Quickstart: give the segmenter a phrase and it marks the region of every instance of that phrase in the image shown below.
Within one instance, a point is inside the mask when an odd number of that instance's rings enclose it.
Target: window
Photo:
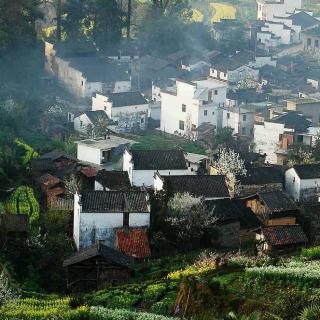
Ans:
[[[104,107],[104,111],[106,111],[107,107],[105,105]]]
[[[227,119],[230,119],[230,113],[227,113]]]
[[[242,129],[242,134],[245,135],[246,133],[246,128],[244,126]]]
[[[83,121],[80,121],[80,127],[83,127]]]
[[[184,121],[179,121],[179,128],[180,130],[184,130]]]
[[[184,104],[182,104],[182,112],[186,112],[186,105]]]
[[[218,95],[218,90],[215,90],[214,93],[214,95]]]
[[[207,116],[208,112],[208,110],[204,110],[204,116]]]
[[[213,99],[212,98],[212,91],[210,91],[212,90],[208,91],[208,100],[210,103]]]
[[[246,115],[243,115],[243,121],[246,121]]]
[[[300,143],[304,142],[303,141],[303,136],[301,135],[300,134],[297,138],[297,142]]]
[[[315,40],[315,47],[319,47],[319,40]]]
[[[308,38],[307,41],[307,46],[311,46],[311,38]]]
[[[212,115],[215,115],[215,112],[212,112]]]
[[[192,129],[191,127],[192,131],[196,131],[196,125],[194,124],[192,124]]]
[[[144,124],[144,118],[141,118],[141,124]]]
[[[84,81],[81,81],[81,86],[85,85],[84,84]]]

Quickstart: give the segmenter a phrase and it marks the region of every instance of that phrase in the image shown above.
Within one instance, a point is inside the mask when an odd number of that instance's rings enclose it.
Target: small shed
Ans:
[[[222,199],[220,200],[216,200],[206,201],[205,203],[208,209],[216,220],[214,224],[213,229],[217,231],[217,236],[214,242],[214,244],[224,247],[237,247],[241,244],[254,239],[254,236],[251,231],[262,225],[250,208],[246,207],[243,201],[231,199]]]
[[[0,243],[1,247],[11,241],[15,241],[20,240],[24,241],[27,237],[29,232],[29,220],[27,214],[2,214],[0,217]]]
[[[109,285],[119,285],[127,282],[130,276],[133,263],[133,258],[132,258],[101,243],[99,243],[90,247],[83,249],[64,260],[63,265],[66,269],[67,289],[74,291],[86,291],[95,289],[96,290],[101,289]]]
[[[300,225],[297,224],[293,225],[285,225],[267,226],[261,227],[253,231],[256,233],[256,238],[260,243],[260,247],[262,251],[287,251],[295,249],[302,246],[306,246],[308,239]]]

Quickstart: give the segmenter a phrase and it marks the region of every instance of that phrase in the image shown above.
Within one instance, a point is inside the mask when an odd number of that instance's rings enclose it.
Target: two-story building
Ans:
[[[307,128],[312,126],[311,121],[307,120],[306,117],[296,112],[289,112],[265,121],[261,123],[256,123],[254,126],[254,137],[255,151],[262,154],[266,154],[266,161],[273,164],[277,164],[277,152],[281,149],[279,144],[281,143],[283,136],[288,134],[293,135],[297,132],[306,132]]]
[[[287,12],[294,12],[296,8],[297,9],[301,9],[302,7],[302,0],[257,0],[257,20],[264,20],[273,21],[275,15],[276,16],[281,16],[286,15]]]
[[[176,87],[172,91],[164,90],[161,91],[161,123],[160,127],[162,131],[189,137],[190,138],[196,138],[196,130],[202,123],[209,123],[218,128],[219,122],[219,106],[221,106],[225,103],[227,90],[227,84],[221,81],[209,78],[210,79],[191,82],[176,79]]]
[[[122,92],[120,93],[112,93],[106,94],[96,93],[92,98],[92,111],[97,111],[98,110],[106,112],[109,118],[116,122],[117,122],[116,129],[114,130],[124,132],[130,131],[136,128],[145,129],[149,113],[149,104],[143,95],[139,92]]]

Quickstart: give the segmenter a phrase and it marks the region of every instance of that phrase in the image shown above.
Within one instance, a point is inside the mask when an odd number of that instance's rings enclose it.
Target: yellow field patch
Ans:
[[[236,8],[230,5],[228,5],[220,3],[210,3],[211,8],[214,10],[214,14],[211,21],[214,22],[218,22],[222,19],[235,19],[236,15]]]

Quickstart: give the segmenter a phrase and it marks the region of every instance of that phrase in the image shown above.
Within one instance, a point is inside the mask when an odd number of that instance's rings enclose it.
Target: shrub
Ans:
[[[163,295],[167,288],[166,284],[164,283],[160,283],[156,284],[152,284],[148,286],[144,292],[143,297],[144,300],[149,300],[154,302],[158,301],[161,296]]]
[[[164,315],[168,315],[172,313],[176,301],[177,293],[175,292],[169,292],[161,301],[157,302],[151,306],[150,311],[159,314]]]
[[[316,320],[320,319],[320,306],[318,305],[314,305],[309,307],[308,307],[303,310],[302,314],[301,314],[299,319],[302,320]]]
[[[309,260],[316,260],[320,259],[320,246],[315,246],[317,247],[307,248],[302,249],[301,255]]]

